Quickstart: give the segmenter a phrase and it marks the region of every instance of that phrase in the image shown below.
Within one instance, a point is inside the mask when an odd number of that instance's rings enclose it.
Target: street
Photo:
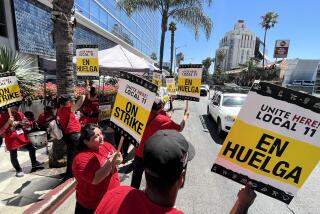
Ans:
[[[223,143],[223,139],[216,135],[216,127],[212,119],[206,115],[207,97],[202,97],[199,103],[193,102],[189,102],[189,107],[190,117],[183,133],[186,138],[194,145],[196,152],[196,156],[188,165],[186,181],[184,188],[179,191],[176,206],[187,214],[228,213],[236,199],[238,191],[242,186],[217,174],[211,172],[212,165]],[[249,213],[257,213],[262,214],[279,213],[283,214],[290,213],[318,213],[318,205],[320,201],[320,187],[319,183],[320,173],[320,167],[319,163],[317,167],[289,206],[283,203],[258,193],[254,203],[250,208]],[[121,180],[123,185],[129,185],[131,180],[131,169],[130,165],[130,161],[120,168],[120,172]],[[70,198],[63,203],[55,213],[71,213],[74,211],[75,199],[75,193]],[[175,110],[172,116],[177,123],[181,121],[185,103],[181,101],[175,101],[174,106]],[[142,190],[146,184],[143,179]]]

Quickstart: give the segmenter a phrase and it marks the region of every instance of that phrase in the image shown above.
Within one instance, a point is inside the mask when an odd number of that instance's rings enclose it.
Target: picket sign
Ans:
[[[158,89],[157,86],[140,77],[134,75],[126,72],[120,72],[120,76],[119,87],[114,104],[112,111],[110,120],[111,126],[115,131],[120,133],[123,137],[127,138],[130,142],[136,146],[140,143],[142,137],[145,130],[146,126],[151,110],[153,104],[156,97],[156,93]]]
[[[281,201],[285,203],[289,204],[317,165],[319,161],[320,153],[320,99],[307,94],[295,91],[265,82],[255,82],[249,93],[245,102],[220,151],[216,160],[212,167],[212,171],[239,183],[245,184],[251,180],[253,188],[257,191]]]
[[[184,65],[180,65],[179,67],[178,86],[177,99],[182,100],[187,100],[199,102],[200,100],[200,89],[202,76],[203,66],[202,64],[186,64]]]

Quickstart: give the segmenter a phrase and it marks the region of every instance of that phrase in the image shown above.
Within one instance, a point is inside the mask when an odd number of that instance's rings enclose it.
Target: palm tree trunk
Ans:
[[[161,34],[160,49],[159,68],[162,72],[163,60],[164,45],[165,39],[165,34],[167,30],[167,26],[168,20],[167,14],[165,11],[164,14],[162,16],[162,22],[161,26],[162,30]]]
[[[264,69],[265,59],[265,51],[266,41],[266,37],[267,29],[265,29],[264,37],[264,41],[263,52],[263,67]]]
[[[173,58],[174,44],[174,31],[172,31],[171,34],[171,48],[170,63],[170,76],[172,76],[172,75],[173,71],[172,73],[173,67]]]
[[[73,42],[74,24],[71,20],[73,15],[72,11],[74,4],[74,0],[52,0],[53,7],[52,14],[54,18],[53,21],[53,39],[56,51],[56,67],[57,89],[57,94],[58,98],[61,94],[68,94],[73,95],[74,79],[74,74],[72,58],[73,58]],[[53,144],[52,151],[50,151],[49,159],[50,167],[62,167],[65,163],[64,159],[65,149],[61,143],[54,142]]]
[[[53,34],[54,32],[54,42],[56,50],[56,66],[57,88],[57,95],[59,96],[62,94],[73,94],[74,78],[73,61],[72,63],[73,53],[73,40],[74,26],[71,21],[72,13],[72,9],[74,4],[74,0],[53,0],[53,11],[60,12],[61,15],[55,16],[54,23]]]

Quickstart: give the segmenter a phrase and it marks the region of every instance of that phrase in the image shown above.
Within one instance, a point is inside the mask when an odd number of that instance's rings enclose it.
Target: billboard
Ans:
[[[276,40],[275,44],[274,57],[275,58],[286,58],[288,54],[289,44],[290,44],[290,40]]]

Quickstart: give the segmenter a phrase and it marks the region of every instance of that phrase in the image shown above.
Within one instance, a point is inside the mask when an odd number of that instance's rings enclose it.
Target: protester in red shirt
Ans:
[[[41,130],[45,130],[46,131],[50,122],[53,120],[54,120],[54,115],[52,107],[48,106],[46,106],[43,113],[40,114],[37,121],[38,125]]]
[[[64,180],[70,179],[69,178],[73,177],[72,172],[72,163],[73,159],[78,143],[80,136],[81,127],[80,123],[76,118],[75,112],[80,109],[85,99],[85,95],[82,95],[76,103],[77,104],[73,104],[72,100],[72,96],[68,95],[62,95],[59,99],[59,108],[57,112],[57,120],[58,120],[63,133],[63,140],[67,146],[67,163],[66,172]]]
[[[95,87],[92,86],[88,95],[87,95],[83,105],[82,110],[83,115],[80,120],[80,122],[83,126],[84,125],[88,123],[92,123],[96,124],[98,123],[99,109],[99,99],[98,94]]]
[[[150,137],[159,130],[170,129],[175,130],[181,132],[183,129],[188,118],[188,113],[186,112],[180,125],[176,124],[171,118],[163,109],[164,106],[161,98],[157,97],[152,107],[152,110],[150,114],[149,119],[147,124],[139,146],[135,151],[135,157],[133,163],[134,168],[131,182],[131,186],[137,189],[141,188],[140,187],[142,176],[144,169],[143,163],[142,161],[145,142]]]
[[[148,139],[145,144],[144,153],[146,188],[144,191],[139,190],[126,186],[122,186],[106,193],[100,203],[96,210],[95,214],[150,214],[183,214],[183,211],[174,208],[178,192],[184,185],[187,167],[187,162],[193,159],[195,152],[194,148],[181,134],[174,130],[161,130]],[[248,184],[245,189],[241,190],[238,194],[238,199],[231,211],[232,214],[241,214],[245,213],[254,200],[256,195]]]
[[[7,150],[10,152],[10,160],[12,164],[16,171],[16,177],[23,177],[24,174],[18,160],[17,151],[18,149],[23,147],[28,150],[32,166],[32,170],[36,170],[38,168],[42,166],[42,164],[36,160],[35,150],[34,146],[30,142],[28,137],[26,128],[29,123],[30,126],[30,123],[23,113],[18,111],[18,106],[13,106],[15,107],[11,107],[12,117],[10,117],[7,110],[3,110],[0,114],[0,135],[4,137]]]
[[[104,140],[102,132],[96,124],[88,124],[82,128],[78,148],[79,153],[75,157],[73,163],[73,173],[77,181],[76,192],[76,206],[75,213],[93,213],[105,193],[115,188],[120,186],[120,182],[117,170],[117,166],[122,162],[122,157],[120,153],[117,153],[113,146]]]

